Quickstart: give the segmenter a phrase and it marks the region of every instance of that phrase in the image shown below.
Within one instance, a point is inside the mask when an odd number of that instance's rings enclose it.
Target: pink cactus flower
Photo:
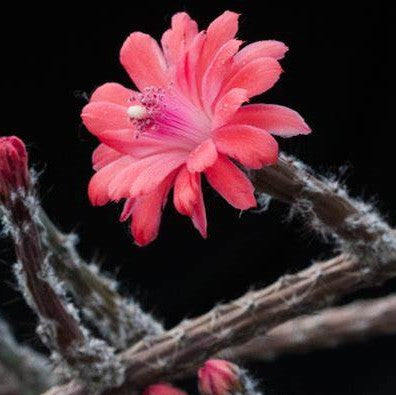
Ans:
[[[227,361],[218,359],[213,359],[205,362],[205,364],[198,370],[199,388],[201,395],[226,395],[239,394],[243,393],[242,389],[243,389],[240,379],[240,370],[237,366]]]
[[[169,384],[165,383],[158,383],[160,384],[155,384],[148,387],[144,390],[142,395],[187,395],[187,393]]]
[[[206,31],[198,31],[197,24],[185,12],[173,15],[171,28],[163,34],[160,47],[153,38],[140,32],[133,32],[122,46],[120,56],[121,62],[139,91],[128,89],[116,83],[107,83],[96,89],[81,115],[86,128],[102,142],[93,154],[93,165],[96,172],[89,184],[89,198],[94,205],[103,205],[110,201],[126,199],[121,221],[132,217],[131,231],[137,244],[143,246],[155,239],[158,233],[163,206],[172,187],[174,205],[178,212],[189,217],[204,238],[207,234],[207,221],[201,185],[202,173],[208,182],[224,199],[237,209],[246,210],[256,206],[253,186],[245,174],[233,161],[249,169],[257,169],[276,163],[278,155],[278,144],[272,135],[287,137],[309,133],[310,129],[295,111],[278,105],[262,104],[245,104],[251,97],[264,93],[276,83],[282,71],[279,61],[288,49],[283,43],[276,41],[260,41],[240,48],[243,42],[234,38],[238,29],[238,14],[227,11],[212,22]]]
[[[22,140],[15,136],[0,137],[0,200],[9,197],[10,194],[18,190],[26,190],[29,182],[28,169],[28,157],[25,145]]]

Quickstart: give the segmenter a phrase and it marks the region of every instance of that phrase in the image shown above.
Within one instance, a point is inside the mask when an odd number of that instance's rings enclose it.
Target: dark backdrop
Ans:
[[[127,3],[111,2],[106,5],[92,4],[90,9],[62,5],[48,6],[15,4],[2,12],[0,28],[1,58],[1,97],[0,134],[18,134],[28,143],[32,160],[43,173],[41,177],[41,193],[44,205],[51,216],[65,230],[76,229],[81,238],[81,251],[86,258],[99,257],[107,271],[117,272],[125,293],[135,296],[170,327],[183,318],[203,313],[215,303],[239,296],[251,286],[258,287],[271,282],[284,272],[292,272],[308,266],[312,260],[331,256],[331,248],[303,229],[299,222],[285,223],[287,207],[274,202],[268,212],[239,214],[211,191],[206,191],[209,225],[209,240],[203,241],[186,218],[179,215],[169,206],[165,213],[158,240],[146,248],[135,247],[126,227],[118,222],[119,207],[92,208],[85,193],[91,173],[90,156],[96,142],[82,126],[79,115],[87,94],[103,82],[116,81],[128,85],[130,81],[118,62],[118,51],[127,35],[134,30],[142,30],[159,38],[175,11],[186,10],[204,26],[226,9],[242,12],[239,37],[244,40],[277,39],[286,42],[291,49],[283,64],[285,72],[276,87],[263,97],[263,101],[287,105],[299,111],[314,130],[313,135],[280,142],[282,149],[299,157],[316,168],[336,172],[340,166],[348,166],[344,176],[353,194],[375,199],[379,208],[393,223],[396,198],[391,137],[394,133],[394,124],[390,122],[387,65],[388,38],[386,10],[365,6],[349,10],[332,2],[318,5],[276,5],[261,1],[213,1],[209,2],[180,0],[157,3],[141,1]],[[269,394],[281,395],[314,394],[394,394],[396,390],[394,368],[396,361],[395,335],[333,350],[318,351],[304,356],[287,356],[273,362],[251,366]],[[11,247],[0,239],[2,255],[0,311],[17,330],[20,340],[36,347],[40,344],[34,333],[34,319],[13,287],[10,271]],[[365,297],[383,295],[395,289],[396,283],[391,282],[380,290],[362,292],[353,296]]]

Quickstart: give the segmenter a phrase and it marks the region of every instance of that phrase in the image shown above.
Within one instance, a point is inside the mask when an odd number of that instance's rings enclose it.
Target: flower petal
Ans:
[[[152,242],[157,237],[159,229],[162,214],[162,210],[165,205],[166,201],[174,176],[170,175],[153,191],[137,198],[133,205],[132,211],[131,232],[134,238],[135,242],[138,246],[144,246]]]
[[[243,102],[248,101],[247,92],[245,89],[236,88],[232,89],[223,96],[221,98],[217,103],[215,107],[214,112],[212,124],[214,129],[218,128],[226,124],[231,120],[232,120],[234,115],[241,106]]]
[[[218,156],[216,147],[212,139],[208,139],[203,142],[193,151],[190,154],[187,161],[187,167],[190,172],[202,172],[208,167],[212,166],[216,161]]]
[[[131,106],[131,98],[138,93],[130,89],[128,89],[117,83],[106,83],[95,90],[91,95],[90,102],[108,102],[116,104],[127,107]]]
[[[212,103],[217,96],[223,83],[224,77],[230,70],[232,66],[232,61],[233,57],[237,52],[243,41],[233,39],[228,41],[217,51],[203,77],[202,84],[202,96],[203,102],[206,106],[207,111],[210,111]]]
[[[120,216],[120,222],[124,222],[132,215],[134,203],[135,203],[135,199],[129,198],[131,199],[126,199],[124,205],[122,212]]]
[[[264,129],[273,134],[285,137],[289,137],[301,134],[309,134],[311,130],[302,117],[295,111],[283,106],[267,104],[253,104],[241,107],[236,113],[231,122],[237,124],[245,124],[255,126]]]
[[[280,64],[277,60],[267,57],[269,58],[260,58],[252,61],[236,70],[234,74],[229,77],[228,81],[222,89],[222,93],[225,93],[234,88],[242,88],[247,90],[248,97],[250,97],[261,94],[271,88],[278,80],[282,71]]]
[[[107,102],[93,102],[88,104],[83,108],[81,116],[84,124],[88,130],[99,138],[102,132],[111,130],[124,129],[130,130],[132,136],[134,133],[134,126],[127,113],[125,107],[120,105]]]
[[[254,195],[254,188],[252,184],[245,174],[229,160],[223,155],[219,155],[218,159],[214,165],[206,170],[205,173],[207,179],[210,184],[226,201],[236,208],[243,210],[245,210],[256,206],[256,201]]]
[[[104,144],[100,144],[94,151],[92,157],[92,161],[94,170],[98,171],[99,170],[108,164],[118,159],[122,156],[122,154]]]
[[[195,227],[200,233],[203,238],[207,238],[207,223],[206,212],[203,197],[202,189],[201,184],[199,187],[197,204],[194,206],[194,210],[191,216],[191,219]]]
[[[165,177],[184,163],[186,159],[186,155],[183,151],[178,153],[169,153],[154,155],[147,158],[152,160],[151,164],[145,166],[141,170],[137,172],[137,176],[131,184],[129,192],[131,197],[132,197],[151,192]]]
[[[96,206],[100,206],[106,204],[110,199],[108,191],[109,184],[114,178],[114,176],[130,165],[133,161],[133,159],[127,156],[122,156],[122,157],[110,163],[95,173],[91,179],[88,188],[88,195],[90,200],[92,204]]]
[[[160,87],[166,87],[168,83],[167,68],[166,62],[162,52],[158,44],[153,38],[146,34],[139,32],[135,32],[130,35],[124,43],[121,49],[120,56],[120,60],[122,64],[139,90],[142,91],[147,87],[153,86]]]
[[[191,173],[188,171],[186,166],[183,166],[178,173],[175,179],[174,192],[173,198],[175,207],[180,214],[184,215],[191,216],[194,210],[194,207],[197,203],[198,198],[198,194],[200,187],[200,173]]]
[[[278,155],[278,145],[275,139],[269,133],[262,129],[246,125],[228,125],[215,131],[213,139],[219,152],[228,155],[237,160],[243,165],[249,168],[255,169],[259,169],[267,165],[273,164],[277,161]]]
[[[175,64],[179,60],[191,43],[194,38],[198,33],[198,27],[196,22],[190,18],[188,14],[184,12],[181,12],[176,14],[172,17],[171,28],[163,34],[161,42],[165,57],[169,64]]]
[[[101,142],[121,153],[132,156],[136,158],[142,158],[151,155],[163,152],[176,151],[181,150],[171,141],[167,141],[164,139],[156,139],[144,135],[136,138],[133,132],[129,129],[118,129],[116,130],[104,131],[98,136]]]
[[[288,51],[288,47],[283,43],[279,41],[273,40],[265,40],[261,41],[255,42],[246,46],[239,51],[234,58],[234,67],[240,67],[246,64],[255,59],[265,57],[269,57],[278,60],[282,59],[287,51]]]
[[[115,201],[119,201],[124,198],[134,198],[130,194],[130,189],[131,185],[136,178],[139,173],[153,160],[149,157],[141,160],[137,160],[133,161],[127,166],[126,166],[116,174],[113,174],[112,180],[108,183],[108,194],[111,200]]]
[[[200,67],[202,68],[201,74],[203,77],[203,71],[205,71],[208,65],[219,48],[229,40],[234,38],[238,30],[238,24],[239,14],[230,11],[226,11],[213,21],[209,26],[207,30],[206,38],[200,63]]]
[[[169,174],[183,163],[185,159],[185,154],[179,154],[167,153],[148,156],[142,159],[131,161],[128,166],[124,168],[116,174],[113,174],[113,178],[108,185],[108,194],[112,200],[118,201],[123,198],[130,198],[149,193],[159,185]]]
[[[175,79],[179,87],[184,94],[192,100],[195,105],[200,106],[200,100],[198,92],[197,66],[199,61],[201,58],[202,49],[206,39],[204,32],[200,32],[193,40],[192,44],[185,54],[176,65],[175,71]]]
[[[190,216],[194,225],[205,239],[207,235],[207,224],[206,213],[203,198],[201,183],[201,177],[200,173],[190,173],[185,165],[178,173],[175,180],[174,191],[174,204],[177,211],[183,215]]]

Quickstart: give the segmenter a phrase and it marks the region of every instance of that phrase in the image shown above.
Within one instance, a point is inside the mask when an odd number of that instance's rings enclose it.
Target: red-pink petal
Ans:
[[[158,44],[153,38],[146,34],[139,32],[135,32],[130,35],[124,43],[121,49],[120,56],[120,60],[122,64],[139,90],[143,91],[144,88],[152,86],[159,87],[166,87],[168,83],[167,68],[166,62],[162,52]]]
[[[245,124],[255,126],[264,129],[273,134],[285,137],[289,137],[301,134],[309,134],[311,130],[302,117],[295,111],[283,106],[266,104],[252,104],[241,107],[236,113],[231,122],[238,124]]]
[[[207,236],[207,224],[205,207],[204,205],[201,184],[201,177],[200,173],[190,173],[184,165],[176,176],[174,188],[174,204],[177,211],[183,215],[190,216],[194,225],[204,238]]]
[[[149,193],[156,188],[168,175],[185,161],[185,154],[176,153],[161,154],[151,155],[139,160],[135,160],[116,174],[114,174],[112,179],[108,186],[108,193],[111,199],[117,201],[123,198],[135,197],[140,195]]]
[[[129,129],[116,129],[118,130],[103,131],[98,136],[101,142],[124,154],[132,156],[136,158],[141,158],[158,153],[179,150],[172,142],[168,142],[165,140],[154,139],[143,135],[138,138],[135,137],[134,132]]]
[[[212,22],[209,26],[206,33],[204,42],[199,55],[199,60],[196,64],[195,71],[197,84],[199,88],[199,92],[201,92],[201,85],[204,75],[217,52],[225,43],[234,38],[238,30],[238,24],[239,14],[230,11],[226,11]]]
[[[132,184],[140,172],[144,170],[145,166],[152,162],[152,158],[151,157],[141,160],[135,160],[131,162],[128,166],[126,166],[117,173],[113,175],[111,180],[108,185],[108,194],[111,200],[115,201],[119,201],[124,198],[128,198],[135,197],[130,195],[130,188]]]
[[[122,157],[110,163],[104,167],[97,171],[91,179],[88,188],[88,195],[90,200],[93,205],[98,205],[100,206],[106,204],[110,199],[108,191],[109,184],[114,178],[117,174],[130,165],[133,161],[133,159],[127,156],[122,156]]]
[[[136,150],[138,151],[139,145],[139,141],[135,137],[134,131],[130,129],[117,129],[115,130],[106,130],[97,135],[101,142],[121,153],[129,155]]]
[[[135,203],[135,199],[131,198],[127,199],[126,198],[122,212],[120,216],[120,221],[123,222],[124,222],[132,215],[134,203]]]
[[[192,20],[188,14],[184,12],[176,13],[172,18],[171,29],[168,30],[163,34],[161,42],[165,57],[169,64],[175,64],[181,57],[189,46],[196,35],[197,35],[198,31],[197,23],[193,20]]]
[[[212,103],[217,96],[223,83],[224,78],[231,69],[233,56],[237,53],[242,41],[233,39],[226,42],[216,53],[208,67],[203,77],[202,84],[202,97],[207,111],[210,111]]]
[[[211,22],[207,29],[208,43],[205,45],[209,46],[213,46],[214,50],[222,45],[227,41],[235,37],[238,30],[238,21],[240,14],[230,11],[226,11]]]
[[[213,137],[218,151],[238,160],[241,164],[249,168],[255,169],[259,169],[267,165],[273,164],[277,161],[278,155],[278,145],[275,139],[269,133],[262,129],[246,125],[228,125],[216,130]]]
[[[122,154],[104,144],[100,144],[94,151],[92,155],[92,161],[94,170],[99,170],[108,164],[118,159],[122,156]]]
[[[90,132],[100,138],[100,134],[105,131],[121,129],[131,129],[131,135],[133,135],[134,127],[124,107],[120,105],[107,102],[93,102],[88,104],[83,108],[81,116],[84,124]]]
[[[128,89],[117,83],[106,83],[95,90],[91,95],[90,102],[108,102],[119,105],[127,107],[131,106],[131,98],[138,92]]]
[[[191,216],[191,219],[195,227],[200,233],[203,238],[207,238],[207,220],[206,213],[201,184],[200,183],[199,187],[197,204],[194,206],[194,210]]]
[[[159,229],[162,214],[162,210],[166,202],[167,196],[169,192],[172,180],[173,180],[173,175],[169,175],[156,189],[149,193],[141,196],[134,202],[132,211],[131,232],[137,245],[144,246],[150,243],[157,237]]]
[[[193,151],[190,154],[187,161],[187,167],[190,172],[202,172],[208,167],[212,166],[216,161],[218,156],[216,147],[212,139],[208,139],[203,142]]]
[[[230,39],[234,38],[238,30],[238,24],[239,14],[230,11],[226,11],[213,21],[209,26],[207,30],[207,36],[203,52],[202,63],[203,64],[207,65],[210,61],[212,57],[222,45],[226,43]]]
[[[247,93],[245,89],[235,88],[225,94],[217,103],[215,107],[214,112],[212,124],[214,129],[218,128],[226,124],[231,120],[232,120],[234,115],[240,107],[242,103],[248,101]]]
[[[255,59],[265,57],[270,57],[279,60],[283,58],[285,54],[288,50],[288,47],[284,43],[274,40],[266,40],[264,41],[259,41],[248,45],[243,48],[239,52],[234,58],[234,67],[240,67],[246,64]]]
[[[248,97],[256,96],[270,89],[278,80],[282,71],[281,67],[278,61],[272,58],[260,58],[252,61],[238,69],[235,72],[229,79],[221,91],[225,93],[234,88],[242,88],[247,90]]]
[[[218,159],[214,165],[205,171],[206,178],[211,185],[227,202],[236,208],[243,210],[245,210],[256,206],[256,200],[254,196],[254,188],[251,182],[243,172],[223,155],[219,155]]]
[[[181,166],[186,161],[186,156],[184,152],[178,153],[170,153],[154,155],[151,157],[152,163],[144,167],[133,181],[131,184],[129,192],[131,197],[151,192],[160,182],[174,170]]]
[[[175,179],[174,192],[173,198],[175,207],[180,214],[191,216],[195,205],[197,204],[198,194],[200,186],[200,173],[191,173],[188,171],[186,166],[183,166],[178,173]]]
[[[200,100],[198,92],[197,65],[200,59],[204,43],[206,38],[204,32],[200,32],[193,40],[192,44],[185,54],[176,65],[175,74],[175,79],[182,92],[188,97],[190,97],[195,105],[200,106]]]

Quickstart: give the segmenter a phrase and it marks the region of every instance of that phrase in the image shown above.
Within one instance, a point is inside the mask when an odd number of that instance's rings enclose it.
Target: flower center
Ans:
[[[195,145],[203,141],[210,132],[210,121],[205,114],[190,102],[176,92],[169,90],[166,92],[162,89],[154,87],[150,87],[145,89],[142,93],[138,93],[131,97],[131,105],[127,110],[127,114],[135,129],[135,137],[138,138],[142,133],[153,138],[177,140],[177,142],[190,145]]]
[[[130,100],[131,102],[136,103],[127,108],[127,113],[136,130],[135,137],[138,138],[141,134],[156,130],[156,124],[155,119],[160,114],[163,109],[162,103],[164,95],[162,90],[158,88],[146,88],[144,92],[132,96]]]

